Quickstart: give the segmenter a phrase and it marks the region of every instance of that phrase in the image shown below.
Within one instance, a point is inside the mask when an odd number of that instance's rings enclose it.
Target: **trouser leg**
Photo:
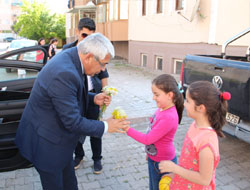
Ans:
[[[52,172],[48,172],[41,170],[37,168],[36,169],[38,172],[40,176],[41,183],[43,188],[43,190],[76,190],[78,189],[77,184],[77,180],[73,164],[73,160],[72,159],[63,170],[59,171]]]
[[[86,155],[85,154],[83,147],[83,144],[79,142],[78,141],[76,148],[75,149],[75,153],[74,151],[75,155],[75,158],[77,158],[84,159],[82,158]]]
[[[92,152],[93,154],[92,159],[95,161],[101,160],[102,158],[101,154],[102,152],[102,139],[100,138],[94,137],[90,137],[90,140]]]

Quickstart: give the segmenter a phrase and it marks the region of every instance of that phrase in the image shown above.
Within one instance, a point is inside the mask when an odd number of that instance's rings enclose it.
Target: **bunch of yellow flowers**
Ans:
[[[159,183],[159,190],[169,190],[169,189],[172,179],[171,177],[166,175],[167,176],[162,176],[162,177]]]
[[[106,93],[108,96],[116,95],[118,92],[116,88],[109,86],[105,86],[104,88],[103,86],[102,92]],[[106,111],[107,106],[104,104],[103,104],[100,111],[99,116],[99,120],[102,120],[104,112]]]
[[[127,116],[124,110],[119,107],[116,107],[112,113],[113,118],[116,119],[126,119],[127,117]]]

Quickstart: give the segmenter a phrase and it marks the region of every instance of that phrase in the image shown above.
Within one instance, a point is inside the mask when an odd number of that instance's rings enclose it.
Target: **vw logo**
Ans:
[[[213,85],[219,89],[221,89],[222,85],[223,85],[223,81],[221,77],[219,76],[214,76],[212,80]]]

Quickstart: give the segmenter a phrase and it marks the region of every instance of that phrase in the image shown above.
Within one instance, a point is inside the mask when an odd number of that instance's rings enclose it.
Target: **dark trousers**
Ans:
[[[101,160],[102,158],[101,154],[102,152],[102,140],[101,138],[91,137],[90,136],[90,141],[91,145],[92,153],[93,154],[92,159],[95,161]],[[79,158],[82,159],[85,155],[85,153],[83,147],[83,143],[82,145],[79,141],[78,143],[75,150],[75,158]]]
[[[75,173],[73,160],[71,160],[71,161],[62,171],[58,172],[46,172],[41,170],[37,168],[36,169],[38,172],[40,176],[41,183],[43,188],[43,190],[78,190],[77,181],[77,179]]]

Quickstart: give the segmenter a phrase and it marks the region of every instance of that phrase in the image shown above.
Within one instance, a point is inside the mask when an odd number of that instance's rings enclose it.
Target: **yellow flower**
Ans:
[[[102,92],[106,93],[108,96],[116,95],[118,92],[116,88],[109,86],[105,86],[104,88],[103,86]],[[107,106],[104,104],[103,104],[100,111],[99,116],[99,120],[102,120],[104,112],[106,111]]]
[[[127,117],[127,116],[124,110],[119,107],[116,107],[113,112],[112,115],[114,119],[126,119]]]
[[[106,86],[104,87],[103,87],[102,91],[108,95],[111,96],[112,95],[116,95],[118,92],[119,91],[115,88],[110,86]]]
[[[162,177],[159,183],[159,190],[169,190],[169,187],[171,183],[172,179],[170,176],[162,176]]]

